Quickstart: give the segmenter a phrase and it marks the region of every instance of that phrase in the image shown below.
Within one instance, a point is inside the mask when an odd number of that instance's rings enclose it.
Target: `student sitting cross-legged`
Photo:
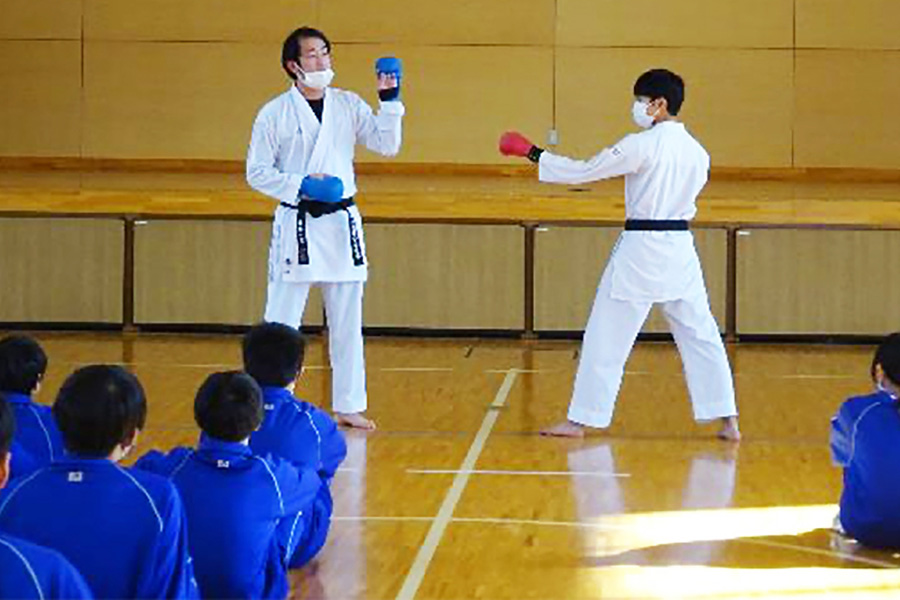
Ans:
[[[30,599],[35,598],[61,598],[76,599],[93,597],[83,578],[68,561],[57,552],[6,535],[0,532],[0,598]],[[0,489],[6,484],[10,474],[11,444],[15,427],[12,407],[0,397]]]
[[[0,494],[0,531],[61,552],[82,575],[98,598],[193,598],[198,594],[189,558],[183,507],[174,485],[163,477],[120,467],[117,463],[129,453],[145,423],[147,408],[142,387],[134,376],[119,366],[95,365],[77,370],[64,381],[53,406],[53,415],[62,434],[66,454],[49,465],[14,483]]]
[[[168,476],[179,490],[186,508],[191,552],[201,595],[208,598],[285,598],[288,592],[287,569],[294,565],[293,556],[303,554],[304,516],[311,510],[321,489],[327,489],[316,472],[310,469],[301,470],[286,460],[255,455],[248,444],[251,433],[258,428],[263,418],[262,392],[250,376],[240,372],[223,372],[210,375],[197,392],[194,405],[195,420],[202,431],[197,449],[179,447],[164,455],[154,451],[141,458],[135,467]]]

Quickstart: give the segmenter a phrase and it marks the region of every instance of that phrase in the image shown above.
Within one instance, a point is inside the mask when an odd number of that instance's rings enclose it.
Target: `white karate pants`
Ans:
[[[365,411],[367,407],[366,377],[362,331],[362,305],[364,282],[306,283],[275,281],[270,280],[268,284],[266,308],[264,318],[265,322],[277,322],[299,329],[310,289],[314,284],[322,290],[328,325],[330,361],[332,370],[332,406],[334,411],[340,413],[357,413]]]
[[[584,336],[581,354],[568,415],[570,421],[591,427],[604,428],[610,425],[626,362],[638,334],[652,307],[652,302],[623,301],[611,298],[612,272],[608,265],[599,284]],[[737,414],[732,376],[720,333],[711,312],[705,287],[700,284],[689,297],[660,303],[681,356],[695,420],[706,421]]]

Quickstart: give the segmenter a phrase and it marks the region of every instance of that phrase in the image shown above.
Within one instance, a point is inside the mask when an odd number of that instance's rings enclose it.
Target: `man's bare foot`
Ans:
[[[586,427],[568,420],[541,430],[539,435],[557,437],[580,438],[585,436],[584,428]]]
[[[371,420],[367,418],[361,413],[335,413],[335,420],[338,425],[356,429],[368,430],[371,431],[376,429],[375,423]]]
[[[722,428],[717,432],[717,437],[722,440],[736,442],[740,441],[741,435],[738,425],[738,421],[736,416],[722,418]]]

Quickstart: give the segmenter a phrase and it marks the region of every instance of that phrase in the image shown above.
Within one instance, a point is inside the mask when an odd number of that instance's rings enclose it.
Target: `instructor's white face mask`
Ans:
[[[315,89],[323,89],[329,86],[334,76],[334,72],[331,68],[327,68],[321,71],[303,72],[301,81],[307,87]]]
[[[653,125],[655,117],[655,115],[646,114],[649,104],[650,103],[638,100],[635,100],[632,107],[632,116],[635,123],[643,129],[647,129]]]

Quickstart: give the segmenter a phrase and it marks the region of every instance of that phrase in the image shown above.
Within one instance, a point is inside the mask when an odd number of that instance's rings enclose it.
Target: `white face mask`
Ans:
[[[307,87],[320,90],[329,86],[334,76],[334,71],[330,68],[323,69],[325,70],[310,72],[304,72],[301,79],[302,83]]]
[[[635,123],[644,130],[652,126],[654,122],[655,116],[647,114],[649,103],[638,100],[635,100],[632,107],[632,116]]]

